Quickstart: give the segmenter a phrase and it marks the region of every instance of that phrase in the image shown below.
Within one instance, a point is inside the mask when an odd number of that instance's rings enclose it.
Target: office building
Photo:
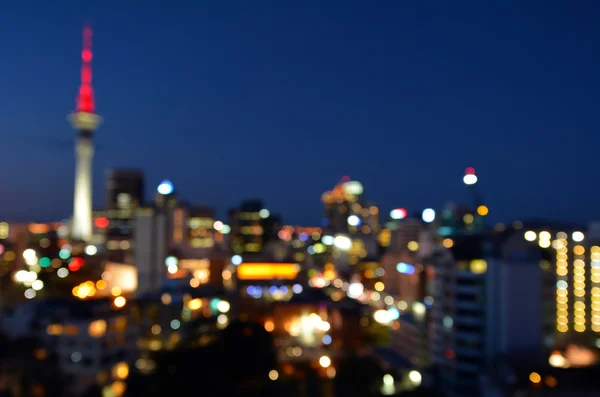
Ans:
[[[481,396],[480,379],[481,372],[501,356],[508,356],[527,351],[530,355],[542,358],[549,349],[547,344],[553,333],[546,327],[544,319],[554,312],[551,289],[547,288],[552,282],[543,268],[544,252],[525,243],[521,233],[512,231],[491,235],[486,234],[455,236],[451,248],[447,249],[442,246],[433,246],[424,258],[424,263],[431,263],[433,271],[426,286],[433,302],[430,311],[430,344],[433,363],[439,367],[441,387],[448,396]]]

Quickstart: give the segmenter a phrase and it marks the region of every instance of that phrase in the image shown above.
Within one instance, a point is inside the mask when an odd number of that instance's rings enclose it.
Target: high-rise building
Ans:
[[[92,84],[92,71],[91,67],[92,55],[91,45],[92,41],[92,29],[86,26],[83,31],[83,41],[81,83],[77,100],[76,112],[71,113],[69,118],[77,133],[75,149],[76,160],[73,215],[71,229],[71,237],[77,241],[90,241],[93,233],[92,220],[92,161],[94,153],[93,134],[101,122],[101,118],[95,114],[95,105]]]
[[[105,195],[106,193],[105,205],[107,210],[128,210],[137,208],[144,203],[144,175],[141,170],[121,169],[111,169],[107,171],[106,178]]]
[[[167,226],[168,214],[159,208],[141,208],[137,210],[136,220],[136,231],[134,239],[135,251],[135,256],[134,263],[138,271],[138,284],[137,293],[140,295],[150,292],[156,292],[162,287],[167,268],[165,261],[168,250],[168,224]]]
[[[548,295],[552,282],[544,270],[543,250],[527,245],[520,233],[511,230],[497,235],[480,234],[452,236],[453,242],[449,250],[438,246],[430,250],[423,262],[432,264],[432,274],[427,285],[432,304],[428,314],[430,318],[430,343],[433,362],[439,367],[442,388],[447,396],[481,396],[480,383],[482,371],[502,356],[510,356],[527,351],[531,356],[542,357],[549,351],[552,333],[545,325],[545,318],[551,316],[554,310]]]
[[[583,227],[570,227],[566,225],[538,225],[527,222],[523,232],[524,239],[552,253],[552,257],[545,266],[549,269],[554,269],[556,280],[554,299],[556,307],[555,324],[557,335],[557,342],[565,343],[575,337],[582,343],[582,337],[590,336],[588,343],[593,345],[600,331],[600,236],[593,224],[587,232]]]
[[[281,221],[279,217],[270,214],[269,210],[265,208],[263,202],[259,200],[247,200],[241,203],[240,207],[229,211],[229,222],[231,229],[230,242],[232,253],[242,255],[244,254],[253,255],[259,254],[263,249],[266,243],[274,239],[278,239],[278,233],[281,227]]]
[[[377,207],[366,202],[363,197],[363,186],[357,181],[351,181],[348,177],[344,177],[341,182],[330,191],[326,191],[322,196],[325,212],[323,232],[325,236],[333,237],[333,247],[334,263],[337,270],[343,273],[346,277],[361,270],[358,265],[361,261],[377,259],[379,255],[379,244],[378,240],[379,226],[378,217],[379,211]]]

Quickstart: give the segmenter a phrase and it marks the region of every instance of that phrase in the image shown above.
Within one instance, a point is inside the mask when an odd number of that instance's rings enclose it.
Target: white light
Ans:
[[[351,298],[355,299],[359,297],[363,294],[364,290],[364,286],[360,283],[353,283],[348,286],[348,288],[347,295]]]
[[[292,290],[295,294],[299,294],[302,293],[303,289],[303,287],[299,284],[295,284],[292,286]]]
[[[163,180],[159,185],[157,189],[157,192],[162,195],[167,195],[171,194],[174,190],[174,187],[172,183],[168,180]]]
[[[32,249],[26,249],[23,253],[23,258],[28,261],[34,261],[37,257],[37,256],[36,252]]]
[[[64,278],[68,276],[69,272],[67,268],[60,268],[59,270],[58,268],[57,274],[59,278]]]
[[[434,210],[430,208],[426,208],[428,209],[423,210],[422,215],[422,220],[427,223],[430,223],[434,221],[435,219],[436,214]]]
[[[383,382],[384,384],[389,386],[394,384],[394,378],[389,374],[385,374],[383,378]]]
[[[561,289],[565,289],[568,288],[568,284],[567,282],[563,280],[558,280],[556,284],[557,288]]]
[[[324,368],[326,368],[330,366],[331,365],[331,361],[329,357],[325,356],[321,356],[319,360],[319,364]]]
[[[223,222],[219,221],[215,221],[213,225],[213,228],[218,231],[220,231],[222,230],[224,225]]]
[[[530,230],[528,231],[526,231],[524,235],[525,240],[529,241],[531,242],[536,240],[537,236],[535,232]]]
[[[387,324],[391,321],[390,314],[387,310],[377,310],[374,314],[373,316],[376,322],[380,323],[381,324]]]
[[[584,237],[584,235],[583,233],[579,231],[576,231],[572,233],[572,237],[573,241],[578,242],[579,242],[583,241]]]
[[[225,235],[230,233],[231,229],[229,225],[226,224],[225,223],[220,231],[221,233]]]
[[[38,291],[42,289],[43,289],[44,285],[43,281],[38,279],[33,282],[31,286],[34,290]]]
[[[230,310],[230,306],[229,302],[225,301],[219,301],[217,304],[217,308],[220,312],[225,313],[226,313]]]
[[[38,278],[37,273],[36,273],[32,271],[27,271],[29,272],[25,272],[23,281],[27,283],[32,283]]]
[[[270,214],[269,210],[265,209],[261,209],[259,212],[259,216],[263,219],[269,218]]]
[[[240,265],[241,264],[243,260],[241,256],[239,255],[233,255],[231,259],[231,263],[236,266]]]
[[[476,175],[472,174],[468,174],[463,177],[463,182],[467,185],[472,185],[476,183],[478,179]]]
[[[341,250],[348,250],[350,249],[352,245],[352,240],[348,237],[343,235],[339,235],[334,237],[334,243],[335,247]]]
[[[358,216],[354,215],[350,215],[347,220],[348,225],[352,226],[356,226],[360,225],[360,219]]]
[[[333,236],[328,235],[324,235],[321,240],[321,242],[325,245],[330,246],[334,244],[334,240]]]
[[[361,183],[357,181],[350,181],[348,182],[347,182],[342,185],[342,189],[348,194],[355,195],[361,195],[363,192],[363,187]]]
[[[224,314],[220,314],[217,318],[217,322],[222,325],[226,324],[228,320],[227,316]]]
[[[27,289],[24,293],[24,295],[27,299],[31,299],[35,298],[36,294],[36,291],[30,288],[31,289]]]
[[[89,245],[85,247],[85,253],[88,255],[92,256],[96,254],[97,252],[97,247],[93,245]]]
[[[409,379],[416,385],[420,385],[422,380],[422,378],[421,374],[417,371],[414,370],[409,372]]]
[[[16,272],[13,277],[16,282],[21,282],[21,283],[27,280],[27,273],[29,273],[25,270],[20,270]]]
[[[173,274],[177,273],[178,269],[179,268],[175,265],[170,265],[167,267],[167,271],[171,274]]]
[[[407,214],[406,210],[401,208],[402,209],[393,209],[390,213],[390,218],[394,219],[395,220],[403,219],[405,218]]]

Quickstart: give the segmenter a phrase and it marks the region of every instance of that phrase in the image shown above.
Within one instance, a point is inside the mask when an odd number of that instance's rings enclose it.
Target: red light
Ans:
[[[345,176],[342,178],[342,182],[345,183],[350,181],[351,180],[349,176]]]
[[[83,265],[84,263],[83,259],[79,257],[76,257],[72,258],[68,265],[69,270],[74,272],[79,270]]]
[[[400,209],[397,209],[398,212],[401,216],[400,220],[401,219],[405,218],[407,215],[407,210],[403,208],[398,208]]]
[[[468,175],[474,175],[476,173],[474,168],[472,167],[468,167],[467,169],[466,167],[465,174]]]
[[[107,228],[109,225],[109,221],[107,218],[101,217],[103,218],[96,218],[94,222],[95,226],[99,228]]]
[[[92,58],[92,54],[91,50],[88,49],[84,49],[82,52],[82,60],[85,62],[91,62]]]
[[[448,359],[453,359],[455,358],[455,354],[453,350],[449,349],[446,349],[444,353],[444,356]]]

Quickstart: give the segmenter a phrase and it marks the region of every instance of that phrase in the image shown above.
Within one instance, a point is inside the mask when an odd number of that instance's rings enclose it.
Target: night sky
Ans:
[[[600,3],[593,1],[484,1],[138,1],[22,1],[5,1],[0,7],[0,143],[2,163],[0,198],[0,219],[60,219],[70,215],[72,207],[74,157],[73,132],[65,117],[74,107],[79,78],[82,25],[88,19],[94,28],[94,83],[98,113],[106,119],[96,135],[97,150],[94,162],[94,207],[103,206],[104,171],[110,167],[137,167],[145,169],[149,196],[163,178],[171,179],[183,198],[215,206],[221,214],[244,198],[262,197],[271,211],[281,213],[286,222],[307,225],[319,223],[322,213],[320,195],[346,175],[363,183],[367,200],[380,204],[386,213],[393,207],[440,208],[446,201],[469,199],[462,177],[465,167],[475,166],[493,221],[541,217],[577,221],[600,219],[598,165],[600,142]]]

